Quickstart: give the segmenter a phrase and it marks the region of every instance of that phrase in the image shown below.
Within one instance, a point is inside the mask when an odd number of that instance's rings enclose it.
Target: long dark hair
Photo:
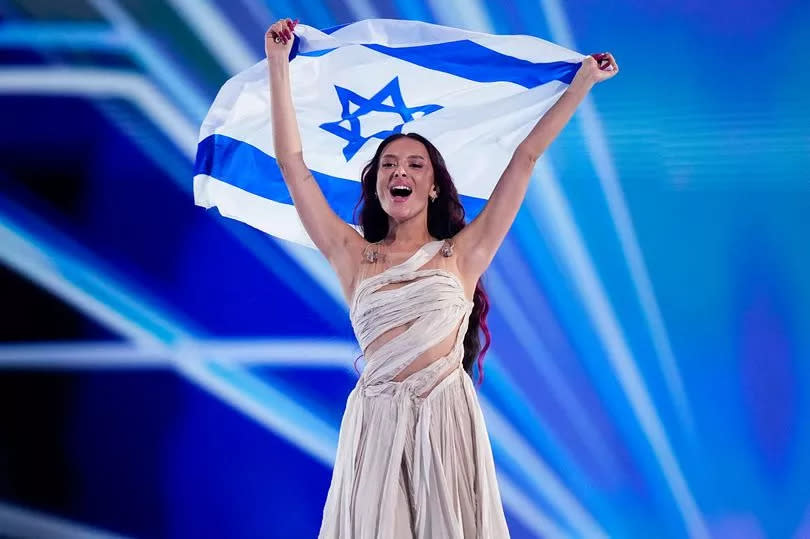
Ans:
[[[364,238],[370,242],[380,241],[388,235],[389,217],[382,207],[376,195],[377,174],[382,153],[389,143],[406,136],[420,142],[426,147],[432,166],[439,197],[428,205],[427,225],[429,233],[438,240],[451,238],[466,226],[464,208],[459,199],[457,191],[442,156],[436,147],[423,136],[413,133],[404,134],[398,133],[389,136],[380,143],[371,161],[364,167],[361,177],[362,193],[355,209],[354,221],[361,226]],[[477,360],[479,386],[483,379],[483,359],[492,339],[486,321],[489,308],[489,301],[480,278],[476,285],[473,301],[474,305],[470,315],[468,327],[464,340],[463,368],[472,378],[473,364]],[[478,330],[483,333],[485,339],[482,347]]]

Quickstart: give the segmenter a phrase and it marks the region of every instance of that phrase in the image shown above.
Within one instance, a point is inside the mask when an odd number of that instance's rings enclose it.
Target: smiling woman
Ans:
[[[416,172],[425,167],[425,159],[422,155],[416,154],[399,156],[392,153],[386,153],[383,157],[380,166],[380,171],[392,170],[396,169],[388,186],[388,190],[391,195],[394,202],[404,202],[414,192],[414,186],[406,177],[408,171]],[[435,200],[435,192],[431,192],[431,198]],[[388,150],[393,152],[396,148],[392,147]],[[397,148],[402,145],[396,144]]]
[[[453,256],[453,237],[466,226],[465,213],[452,179],[441,155],[433,144],[416,133],[391,135],[378,146],[374,157],[365,167],[361,177],[362,195],[358,205],[360,211],[357,220],[369,245],[364,252],[364,260],[380,264],[375,269],[361,266],[354,287],[371,271],[382,272],[404,259],[414,250],[400,250],[390,239],[393,221],[399,234],[407,233],[408,227],[419,226],[417,232],[422,232],[426,220],[428,237],[424,242],[425,246],[435,238],[444,239],[441,251],[446,260],[434,266],[457,276],[460,271]],[[472,375],[474,360],[478,359],[479,382],[483,377],[483,357],[490,340],[486,320],[488,300],[480,278],[474,282],[461,282],[465,296],[471,299],[473,306],[465,336],[462,366],[467,373]],[[482,351],[479,343],[479,327],[483,332],[486,340]],[[415,364],[424,366],[431,362],[424,358],[425,362]]]
[[[382,156],[377,167],[371,166],[368,171],[376,170],[376,187],[375,194],[383,211],[391,217],[402,221],[425,208],[413,204],[404,205],[408,200],[425,202],[429,199],[434,202],[437,197],[438,189],[433,178],[434,172],[427,154],[427,149],[424,143],[412,137],[395,135],[385,140],[380,146],[385,152]]]
[[[361,175],[362,193],[358,206],[361,235],[334,213],[304,162],[290,86],[289,55],[296,23],[282,19],[268,29],[265,40],[269,71],[273,144],[278,164],[306,231],[334,268],[348,300],[352,324],[367,364],[346,404],[333,475],[323,514],[320,538],[500,538],[509,537],[484,420],[471,379],[473,362],[477,356],[480,378],[481,361],[490,341],[485,321],[489,304],[480,279],[506,234],[523,199],[535,161],[556,136],[593,85],[616,74],[618,68],[609,53],[586,58],[569,87],[519,145],[482,212],[468,225],[452,178],[438,149],[422,135],[394,133],[383,140]],[[478,331],[483,331],[486,341],[482,351]]]

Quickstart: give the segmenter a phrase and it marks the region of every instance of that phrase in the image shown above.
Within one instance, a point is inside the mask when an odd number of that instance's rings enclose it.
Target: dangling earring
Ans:
[[[437,188],[433,188],[435,189],[430,193],[429,197],[431,202],[435,202],[435,201],[438,197],[438,190]]]

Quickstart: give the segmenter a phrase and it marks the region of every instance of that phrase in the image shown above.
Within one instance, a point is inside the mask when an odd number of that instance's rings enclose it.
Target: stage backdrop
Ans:
[[[13,537],[250,538],[305,538],[317,535],[345,400],[357,377],[353,363],[359,355],[339,288],[323,258],[314,250],[280,240],[192,204],[193,162],[201,120],[224,81],[262,58],[264,29],[277,17],[290,16],[321,30],[365,18],[407,18],[491,33],[535,35],[582,53],[612,51],[621,67],[621,75],[597,88],[537,166],[524,206],[484,281],[492,300],[490,323],[493,339],[480,396],[490,433],[505,510],[513,537],[810,538],[810,97],[806,55],[810,45],[810,4],[801,0],[734,2],[395,0],[167,0],[76,0],[69,2],[0,0],[0,477],[0,535]]]

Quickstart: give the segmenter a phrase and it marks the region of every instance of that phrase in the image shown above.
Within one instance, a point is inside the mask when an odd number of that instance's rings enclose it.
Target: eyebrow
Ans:
[[[425,159],[423,156],[419,155],[409,155],[408,158],[416,158],[424,160]],[[381,157],[383,158],[395,158],[398,156],[391,154],[386,154]]]

